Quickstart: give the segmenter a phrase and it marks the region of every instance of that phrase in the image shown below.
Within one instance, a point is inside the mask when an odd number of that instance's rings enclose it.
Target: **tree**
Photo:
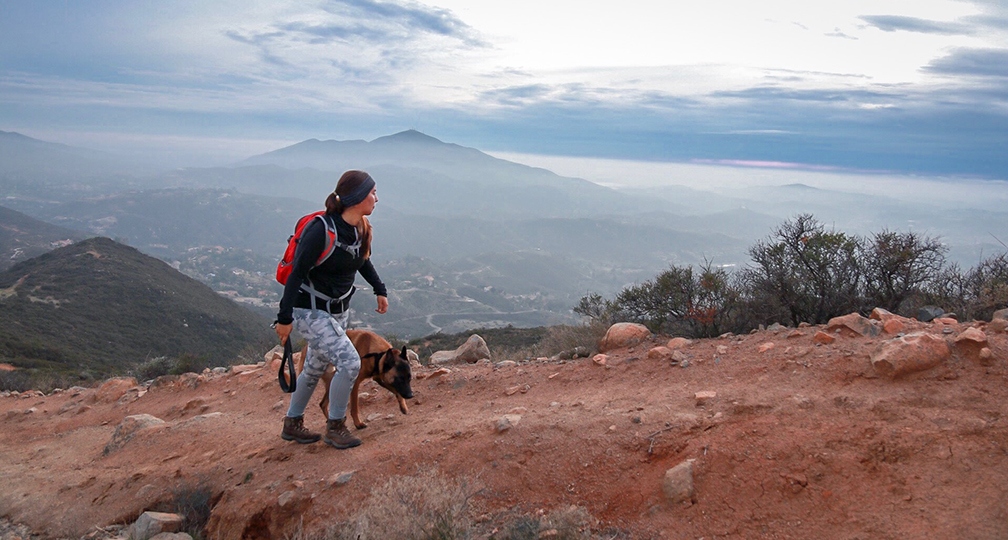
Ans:
[[[746,273],[749,294],[756,299],[774,303],[768,311],[785,313],[795,326],[803,322],[818,324],[827,322],[830,318],[859,309],[862,303],[861,294],[863,246],[859,238],[841,232],[829,231],[810,214],[803,214],[781,224],[767,239],[759,241],[748,250],[756,266]]]
[[[908,297],[925,289],[938,277],[945,263],[945,255],[948,250],[939,240],[913,232],[902,233],[885,230],[873,235],[869,243],[865,260],[865,283],[867,298],[872,305],[897,313],[901,306]]]

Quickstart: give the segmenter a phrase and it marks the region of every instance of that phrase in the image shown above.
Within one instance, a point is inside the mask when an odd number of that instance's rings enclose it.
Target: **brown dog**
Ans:
[[[364,429],[368,425],[360,420],[358,395],[360,385],[369,378],[388,390],[395,396],[402,414],[408,414],[408,408],[405,400],[413,397],[410,385],[412,376],[405,345],[401,350],[394,349],[389,342],[371,331],[363,330],[347,330],[347,334],[361,358],[361,367],[352,389],[350,399],[350,411],[356,429]],[[336,371],[333,366],[329,365],[319,380],[324,386],[324,396],[319,405],[324,416],[328,419],[329,385]],[[301,373],[307,349],[307,345],[298,359],[296,355],[294,364],[297,374]]]

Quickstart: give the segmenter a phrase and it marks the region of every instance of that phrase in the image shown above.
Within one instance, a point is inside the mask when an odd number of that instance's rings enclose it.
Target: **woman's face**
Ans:
[[[364,200],[359,203],[362,206],[363,212],[362,214],[366,216],[371,214],[375,207],[378,200],[376,193],[376,186],[370,192]]]

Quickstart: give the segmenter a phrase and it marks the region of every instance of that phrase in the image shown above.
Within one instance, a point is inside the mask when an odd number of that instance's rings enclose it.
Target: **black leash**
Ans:
[[[293,354],[292,350],[291,339],[288,337],[284,344],[284,350],[281,365],[278,374],[278,378],[281,389],[286,393],[293,393],[296,389],[296,376],[293,364]],[[284,368],[285,364],[288,368],[290,384],[287,383],[284,375]]]

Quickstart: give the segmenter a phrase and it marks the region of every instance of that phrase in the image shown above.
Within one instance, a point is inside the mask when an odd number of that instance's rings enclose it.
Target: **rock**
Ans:
[[[805,336],[805,333],[800,330],[796,330],[798,329],[792,331],[787,334],[787,339],[795,339],[800,338]]]
[[[500,368],[506,368],[513,367],[517,366],[517,362],[516,362],[512,360],[506,360],[499,362],[495,365]]]
[[[769,326],[766,330],[770,332],[777,333],[785,329],[785,327],[779,323],[774,323]]]
[[[957,336],[953,341],[957,344],[970,344],[982,346],[986,346],[988,342],[987,338],[984,332],[978,328],[974,327],[969,327]]]
[[[516,407],[513,407],[510,411],[509,409],[508,414],[512,414],[521,415],[526,414],[529,410],[525,407],[520,406]]]
[[[941,316],[944,312],[942,308],[930,305],[928,306],[924,306],[919,309],[917,319],[921,322],[930,322],[936,318]]]
[[[228,368],[226,367],[215,367],[210,371],[214,374],[224,374],[228,372]]]
[[[160,425],[166,423],[162,420],[149,414],[139,414],[125,417],[116,428],[110,441],[104,449],[103,454],[106,455],[119,449],[135,436],[137,432],[150,427]]]
[[[281,399],[274,404],[271,409],[274,411],[279,411],[284,408],[285,403],[286,402],[282,399]]]
[[[577,345],[576,347],[562,351],[552,357],[553,360],[568,360],[580,357],[588,357],[588,349]]]
[[[696,406],[701,406],[706,404],[716,398],[717,394],[715,391],[700,391],[695,393]]]
[[[950,326],[959,323],[955,318],[942,317],[936,318],[931,321],[935,324],[948,325]]]
[[[677,504],[688,501],[693,501],[694,497],[693,470],[693,460],[689,459],[666,471],[662,485],[662,489],[665,496],[671,504]]]
[[[682,337],[677,337],[672,339],[668,342],[666,346],[670,349],[674,350],[680,348],[690,345],[692,341],[686,338]]]
[[[418,354],[414,351],[409,349],[407,351],[407,358],[412,368],[416,368],[421,366]]]
[[[456,356],[454,351],[437,351],[431,354],[430,361],[432,365],[448,363],[454,361]]]
[[[991,366],[994,362],[994,358],[991,349],[984,347],[979,351],[978,356],[978,360],[982,366]]]
[[[975,327],[969,327],[954,338],[955,347],[965,356],[979,360],[980,351],[987,347],[988,342],[987,337],[983,331]]]
[[[329,486],[332,487],[344,485],[350,482],[352,479],[355,471],[348,471],[346,472],[338,473],[331,476],[328,481]]]
[[[624,322],[613,324],[608,330],[599,344],[599,351],[603,353],[617,349],[630,347],[638,344],[645,340],[650,338],[651,334],[649,330],[641,324]]]
[[[995,311],[992,316],[992,320],[1004,320],[1008,321],[1008,308],[1006,308]]]
[[[1008,328],[1008,320],[995,318],[986,326],[991,332],[998,333],[1005,332]]]
[[[717,354],[723,355],[728,353],[728,347],[724,345],[717,345],[716,350]]]
[[[505,414],[496,421],[496,431],[499,433],[506,431],[518,425],[521,419],[521,416],[516,414]]]
[[[907,328],[902,319],[898,317],[894,317],[883,322],[883,330],[886,334],[893,335],[905,333]]]
[[[482,337],[477,334],[473,334],[457,351],[457,362],[475,363],[479,360],[484,359],[490,359],[491,355],[488,346]]]
[[[437,378],[451,373],[451,370],[447,368],[440,368],[428,374],[428,378]]]
[[[682,368],[688,368],[690,365],[690,363],[688,359],[686,359],[679,362],[679,366]]]
[[[505,395],[510,396],[515,394],[522,390],[522,386],[521,385],[518,385],[507,388],[505,391]]]
[[[806,322],[802,322],[797,326],[800,328],[807,328],[812,326],[811,323]]]
[[[431,364],[458,363],[467,363],[474,364],[481,360],[491,358],[490,352],[483,338],[476,334],[472,334],[465,343],[458,348],[452,351],[438,351],[432,354],[430,360]]]
[[[822,331],[817,331],[813,337],[813,342],[820,344],[829,344],[833,343],[836,339],[834,336]]]
[[[103,403],[112,403],[118,400],[130,390],[137,387],[137,380],[131,377],[115,378],[105,381],[98,389],[94,397],[95,401]]]
[[[606,365],[608,359],[607,355],[599,353],[593,356],[592,360],[594,364],[602,366]]]
[[[951,357],[951,351],[947,342],[943,339],[928,333],[919,332],[883,342],[871,355],[871,362],[877,372],[887,377],[894,378],[930,369],[937,366]]]
[[[381,413],[371,413],[366,417],[366,421],[369,422],[373,422],[379,419],[383,416]]]
[[[156,501],[160,491],[154,484],[144,484],[137,492],[135,498],[139,503],[144,504],[151,503]]]
[[[203,398],[196,398],[188,401],[182,410],[182,414],[201,414],[205,412],[210,408]]]
[[[676,363],[680,363],[687,361],[688,356],[681,351],[677,350],[673,350],[671,360]]]
[[[151,540],[193,540],[192,536],[187,533],[181,532],[175,533],[167,532],[163,532],[151,537]]]
[[[181,528],[184,520],[183,516],[176,514],[149,511],[144,513],[129,527],[128,536],[131,540],[149,540],[160,533],[167,532],[171,533],[178,532]]]
[[[832,332],[837,330],[851,337],[863,337],[876,336],[880,333],[880,329],[869,320],[857,313],[853,313],[839,317],[836,317],[830,320],[827,325],[827,331]]]
[[[653,348],[648,351],[647,356],[647,360],[654,360],[661,361],[666,360],[671,358],[673,351],[667,347],[663,346],[659,346]]]
[[[775,347],[775,343],[773,342],[765,342],[758,347],[758,351],[759,353],[763,353]]]
[[[284,345],[278,345],[269,351],[264,355],[264,359],[267,364],[269,364],[276,360],[282,361],[284,349]]]
[[[243,365],[239,364],[230,366],[230,374],[240,374],[258,371],[262,368],[255,364],[245,364]]]

